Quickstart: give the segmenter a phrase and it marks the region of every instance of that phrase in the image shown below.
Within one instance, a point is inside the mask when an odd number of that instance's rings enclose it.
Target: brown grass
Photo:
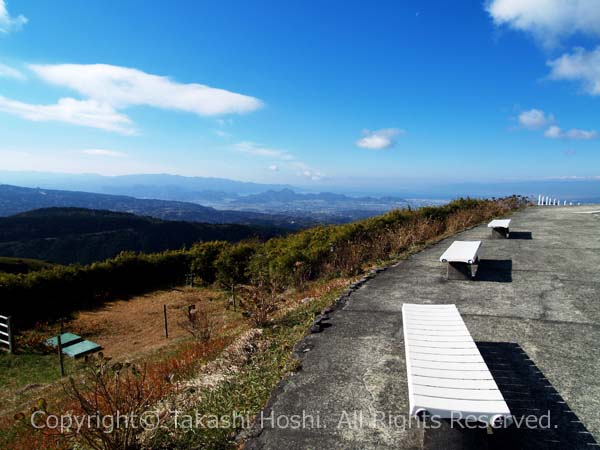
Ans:
[[[228,313],[223,306],[223,297],[218,292],[208,289],[181,288],[167,291],[161,291],[136,297],[129,300],[120,300],[106,303],[100,310],[78,312],[73,320],[66,325],[65,329],[72,330],[102,346],[105,354],[109,355],[115,359],[127,359],[138,358],[146,354],[155,352],[173,343],[189,337],[189,334],[180,324],[186,313],[188,306],[192,304],[201,305],[212,315],[223,315]],[[163,305],[167,306],[169,340],[165,336],[163,310]]]

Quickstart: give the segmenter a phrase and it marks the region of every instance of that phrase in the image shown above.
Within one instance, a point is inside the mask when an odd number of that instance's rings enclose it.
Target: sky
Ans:
[[[407,186],[413,183],[517,180],[555,178],[590,178],[600,176],[600,11],[596,0],[384,1],[180,1],[160,2],[109,0],[0,0],[0,170],[28,170],[113,175],[135,173],[167,173],[191,176],[212,176],[267,183],[284,183],[313,187]]]

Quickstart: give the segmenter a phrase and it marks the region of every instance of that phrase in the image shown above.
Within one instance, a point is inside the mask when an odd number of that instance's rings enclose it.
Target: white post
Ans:
[[[542,197],[540,193],[538,196],[538,203],[537,203],[539,207],[541,204],[541,197]]]
[[[563,205],[564,206],[566,206],[567,203],[565,199]]]

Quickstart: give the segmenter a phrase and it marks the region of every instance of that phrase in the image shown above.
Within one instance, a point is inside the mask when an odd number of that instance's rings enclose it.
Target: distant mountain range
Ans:
[[[0,183],[26,187],[121,195],[139,198],[190,202],[221,209],[238,209],[248,203],[253,210],[274,213],[265,203],[248,201],[245,197],[270,192],[292,191],[298,195],[313,195],[317,188],[298,187],[282,184],[265,184],[210,177],[190,177],[167,174],[139,174],[116,176],[104,176],[96,174],[71,174],[44,172],[0,170]],[[461,196],[486,197],[517,194],[535,196],[539,194],[562,197],[568,200],[589,202],[600,201],[600,177],[573,177],[524,180],[450,182],[421,180],[381,179],[376,185],[360,183],[356,186],[331,186],[326,189],[337,194],[343,194],[354,200],[351,205],[352,210],[360,209],[360,199],[369,194],[388,208],[395,207],[398,199],[406,199],[413,207],[425,204],[435,204]],[[325,211],[333,216],[339,216],[341,209],[347,209],[342,205],[335,204]],[[286,201],[300,202],[314,199],[297,197]]]
[[[279,190],[293,187],[288,185],[264,184],[209,177],[189,177],[166,174],[139,174],[116,176],[105,176],[94,174],[63,174],[59,173],[0,171],[0,184],[8,184],[27,187],[89,192],[116,195],[123,195],[141,198],[184,201],[201,203],[206,200],[223,200],[241,195],[253,194],[271,190]]]
[[[314,193],[304,193],[299,189],[284,185],[250,183],[218,178],[188,177],[164,174],[130,175],[109,177],[91,174],[80,174],[76,175],[48,173],[0,171],[0,184],[5,184],[65,192],[70,191],[131,197],[138,199],[193,203],[218,210],[230,211],[217,220],[216,212],[202,211],[205,217],[190,216],[189,206],[173,205],[174,209],[185,209],[186,215],[172,218],[172,209],[168,215],[156,214],[156,203],[152,206],[144,205],[141,210],[103,205],[63,203],[54,205],[39,205],[39,207],[50,206],[66,206],[93,207],[130,212],[168,219],[197,220],[210,222],[239,223],[270,223],[274,221],[281,226],[281,215],[292,216],[295,223],[300,222],[342,223],[382,213],[391,209],[405,207],[409,204],[405,199],[397,197],[376,198],[370,197],[357,197],[328,192]],[[240,212],[260,213],[279,217],[239,216]],[[412,202],[413,206],[433,203],[429,201]]]
[[[77,208],[46,208],[0,218],[0,257],[31,258],[65,264],[72,263],[80,263],[85,264],[112,257],[123,251],[132,251],[149,253],[189,246],[197,242],[216,240],[235,241],[251,238],[266,239],[283,233],[283,229],[230,224],[211,224],[175,221],[167,221],[125,213]]]
[[[125,212],[167,220],[179,220],[208,223],[237,224],[272,226],[293,229],[314,224],[314,220],[306,220],[278,215],[238,211],[224,211],[187,202],[146,199],[139,199],[131,197],[83,192],[28,188],[6,185],[0,185],[0,216],[6,216],[42,208],[57,207],[74,207]]]

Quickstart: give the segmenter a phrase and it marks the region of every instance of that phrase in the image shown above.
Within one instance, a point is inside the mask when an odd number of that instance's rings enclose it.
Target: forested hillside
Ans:
[[[131,251],[149,253],[181,248],[198,242],[218,240],[233,242],[250,238],[266,239],[282,233],[282,230],[272,227],[253,226],[230,224],[211,224],[176,221],[167,221],[125,213],[77,208],[47,208],[19,214],[10,217],[0,218],[0,256],[18,258],[32,258],[65,264],[74,263],[85,264],[113,257],[123,251]]]

